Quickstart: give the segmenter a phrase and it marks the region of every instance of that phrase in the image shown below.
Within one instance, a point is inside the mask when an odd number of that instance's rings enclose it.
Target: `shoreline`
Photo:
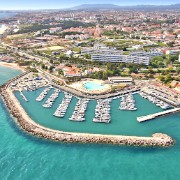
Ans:
[[[14,118],[13,118],[20,128],[26,132],[32,135],[57,142],[78,143],[83,143],[104,144],[124,145],[133,146],[158,147],[168,147],[173,145],[174,144],[174,140],[169,136],[165,134],[160,133],[156,133],[152,135],[152,137],[127,136],[121,135],[110,135],[94,134],[82,133],[66,132],[55,130],[48,128],[42,126],[32,120],[23,108],[13,93],[13,91],[9,88],[9,84],[19,77],[21,77],[27,73],[25,73],[13,79],[8,82],[0,87],[0,93],[5,104],[7,108],[10,113]]]
[[[20,70],[20,71],[25,72],[25,68],[23,67],[21,67],[15,63],[12,63],[0,62],[0,66],[2,66],[13,69]]]
[[[3,35],[6,31],[7,30],[9,29],[6,25],[2,24],[0,28],[0,35]]]

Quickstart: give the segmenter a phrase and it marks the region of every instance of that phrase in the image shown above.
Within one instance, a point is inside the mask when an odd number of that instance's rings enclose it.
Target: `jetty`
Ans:
[[[55,88],[54,92],[46,101],[42,106],[45,108],[51,108],[55,101],[59,96],[60,90],[56,89]]]
[[[111,99],[107,99],[105,100],[98,100],[97,103],[95,110],[95,117],[93,118],[93,122],[100,123],[110,123],[111,119],[110,110],[110,105]]]
[[[28,100],[25,96],[21,90],[20,93],[20,94],[25,101],[28,102]]]
[[[138,117],[137,116],[137,120],[138,122],[142,122],[154,119],[158,117],[167,115],[175,113],[180,112],[180,108],[176,108],[168,110],[161,112],[157,113],[144,116]]]
[[[138,109],[135,107],[135,101],[132,94],[130,92],[129,94],[123,95],[121,101],[119,108],[121,110],[134,111]]]
[[[41,93],[36,99],[36,101],[42,101],[46,96],[50,90],[50,88],[48,87],[44,89]]]
[[[75,108],[75,109],[72,115],[69,119],[69,120],[74,121],[80,122],[85,121],[85,114],[87,107],[87,105],[89,101],[88,99],[79,99],[79,100],[76,105]]]
[[[67,93],[65,93],[65,96],[62,101],[59,105],[57,109],[56,110],[53,115],[57,117],[63,118],[64,117],[66,113],[70,103],[72,99],[72,95]]]

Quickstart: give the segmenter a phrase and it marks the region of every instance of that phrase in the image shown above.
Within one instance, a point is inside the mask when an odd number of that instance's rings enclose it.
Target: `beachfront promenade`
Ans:
[[[172,109],[161,112],[148,115],[139,117],[137,117],[137,121],[140,122],[142,122],[154,119],[158,117],[165,116],[163,115],[168,115],[178,112],[180,112],[180,108],[175,108],[173,109]]]
[[[0,88],[0,92],[5,103],[8,108],[8,109],[11,114],[15,119],[20,128],[29,133],[36,136],[47,139],[60,142],[65,142],[72,143],[70,142],[81,143],[93,143],[112,144],[121,145],[142,146],[153,146],[166,147],[170,146],[174,144],[174,142],[172,138],[165,134],[157,133],[152,135],[152,137],[144,137],[132,136],[110,135],[93,134],[83,133],[76,133],[59,131],[46,128],[38,124],[32,120],[22,107],[12,91],[8,85],[16,79],[13,79],[6,84],[1,86]],[[18,77],[18,78],[22,76],[22,75]]]

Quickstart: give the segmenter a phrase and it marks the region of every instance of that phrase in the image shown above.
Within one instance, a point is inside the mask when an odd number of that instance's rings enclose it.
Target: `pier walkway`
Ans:
[[[20,94],[25,101],[28,102],[28,100],[22,92],[21,90],[20,93]]]
[[[161,112],[157,113],[144,116],[138,117],[137,116],[137,121],[140,122],[142,122],[154,119],[161,116],[168,115],[174,113],[180,112],[180,108],[176,108],[168,110]]]

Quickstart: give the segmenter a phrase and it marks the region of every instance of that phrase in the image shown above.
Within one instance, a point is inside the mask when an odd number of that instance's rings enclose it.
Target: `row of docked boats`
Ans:
[[[59,89],[55,89],[53,93],[42,106],[46,108],[51,108],[55,101],[59,96],[60,90]]]
[[[72,95],[67,93],[65,93],[65,97],[63,99],[61,103],[58,107],[53,115],[57,117],[59,117],[63,118],[65,116],[67,109],[68,108],[70,103],[72,99]]]
[[[95,117],[93,118],[93,122],[104,123],[109,123],[111,120],[110,109],[110,105],[111,99],[106,99],[104,100],[97,100],[97,104],[95,110]]]
[[[74,121],[85,121],[85,114],[89,100],[90,99],[79,99],[75,107],[75,109],[72,115],[69,119],[69,120]]]
[[[138,109],[135,107],[135,101],[132,94],[130,93],[122,96],[119,108],[121,110],[134,111]]]
[[[36,101],[42,101],[46,96],[50,90],[50,88],[48,87],[44,89],[41,93],[36,99]]]
[[[144,98],[149,100],[151,102],[162,108],[163,110],[170,109],[172,106],[165,102],[161,100],[160,100],[157,98],[153,96],[147,94],[143,92],[138,93]]]

